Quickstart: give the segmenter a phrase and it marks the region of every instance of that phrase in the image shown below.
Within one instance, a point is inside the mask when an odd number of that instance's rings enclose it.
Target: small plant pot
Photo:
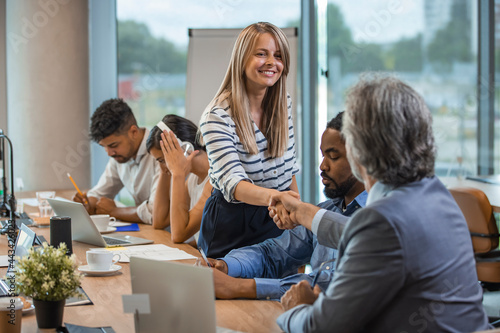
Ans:
[[[45,328],[57,328],[62,326],[63,316],[66,299],[58,301],[46,301],[33,299],[34,304],[37,323],[38,327],[42,329]]]

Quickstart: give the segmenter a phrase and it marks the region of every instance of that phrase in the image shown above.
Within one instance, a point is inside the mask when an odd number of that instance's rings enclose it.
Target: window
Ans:
[[[153,0],[145,1],[117,0],[118,38],[118,65],[119,95],[132,107],[140,125],[152,127],[166,114],[171,113],[185,116],[185,106],[186,65],[188,42],[188,28],[242,28],[257,21],[268,21],[280,27],[298,27],[300,20],[300,0],[272,1],[259,0],[255,1],[231,0],[205,1],[188,0],[182,2],[170,0]]]
[[[328,120],[344,109],[344,97],[347,89],[357,81],[360,73],[368,70],[375,71],[392,72],[417,90],[424,98],[433,116],[435,138],[437,147],[436,172],[438,176],[453,176],[461,174],[475,174],[477,169],[477,104],[476,100],[477,72],[477,3],[468,0],[442,1],[423,0],[417,1],[376,1],[362,0],[353,2],[338,0],[330,0],[327,7],[328,55]],[[324,127],[317,130],[322,132]]]
[[[494,142],[495,152],[499,152],[498,147],[500,147],[500,78],[499,74],[500,66],[500,0],[495,0],[494,7],[494,20],[495,24],[494,33],[494,44],[495,52],[494,56],[495,76],[494,78],[495,82],[494,107],[494,125],[495,138]],[[494,169],[496,174],[500,173],[500,154],[494,152]]]

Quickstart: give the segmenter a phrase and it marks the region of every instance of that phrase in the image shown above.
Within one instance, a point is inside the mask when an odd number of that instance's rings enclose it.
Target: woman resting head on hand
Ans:
[[[162,120],[165,125],[170,128],[171,132],[163,131],[157,126],[152,129],[146,144],[148,152],[156,158],[162,170],[158,183],[153,210],[153,226],[158,229],[170,227],[173,242],[192,242],[191,237],[199,231],[204,203],[210,195],[212,187],[208,181],[208,174],[209,164],[205,147],[196,140],[198,127],[186,118],[171,114],[165,116]],[[185,147],[191,145],[194,151],[186,153]],[[182,147],[177,139],[184,143]]]

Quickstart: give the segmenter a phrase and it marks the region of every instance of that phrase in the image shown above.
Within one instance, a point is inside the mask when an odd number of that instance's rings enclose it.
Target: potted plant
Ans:
[[[80,285],[81,279],[81,274],[76,271],[77,264],[75,255],[67,256],[66,253],[67,249],[66,244],[62,243],[58,248],[51,246],[44,242],[41,248],[33,248],[29,251],[29,255],[19,259],[16,265],[15,283],[17,292],[33,298],[38,327],[41,328],[56,328],[62,325],[63,314],[66,298],[78,295],[77,289]]]

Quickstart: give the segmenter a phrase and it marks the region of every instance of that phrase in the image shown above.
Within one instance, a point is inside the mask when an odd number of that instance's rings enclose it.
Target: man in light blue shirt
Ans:
[[[212,265],[222,272],[214,271],[215,289],[217,298],[245,298],[278,299],[293,285],[302,280],[307,280],[311,283],[322,263],[335,258],[337,253],[335,249],[318,244],[317,237],[301,225],[292,230],[288,230],[278,237],[270,239],[258,244],[233,250],[220,260],[211,260]],[[323,161],[320,166],[325,195],[331,199],[322,203],[318,206],[337,213],[339,222],[345,221],[358,209],[365,206],[367,195],[362,184],[352,175],[346,156],[344,140],[340,132],[342,124],[342,112],[329,122],[321,140],[321,150],[323,154]],[[317,280],[318,285],[326,290],[333,274],[335,264],[325,264]],[[300,266],[310,263],[312,268],[312,274],[297,274],[297,270]],[[342,233],[341,225],[337,232]]]

